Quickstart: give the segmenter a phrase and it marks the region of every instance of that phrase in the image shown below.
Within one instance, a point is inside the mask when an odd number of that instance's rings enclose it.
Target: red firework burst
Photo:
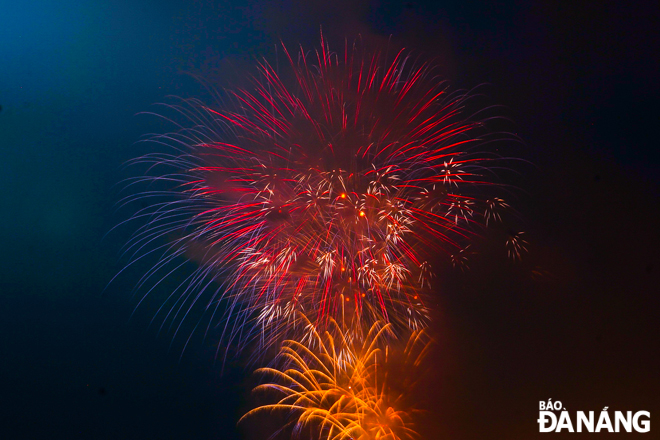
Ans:
[[[134,160],[149,165],[150,174],[137,179],[156,186],[126,198],[131,201],[154,197],[155,201],[134,216],[149,219],[129,244],[135,258],[162,250],[161,260],[144,279],[170,273],[180,257],[195,252],[199,267],[171,294],[164,321],[180,322],[195,304],[201,303],[215,314],[221,304],[224,315],[210,321],[232,322],[226,326],[225,341],[242,343],[258,334],[266,341],[292,329],[302,313],[321,323],[330,318],[351,328],[383,321],[414,330],[424,326],[429,316],[425,303],[431,290],[431,264],[441,253],[462,261],[467,253],[461,253],[477,229],[501,220],[499,210],[509,206],[499,197],[483,200],[481,187],[489,183],[483,175],[493,157],[478,147],[503,136],[488,132],[482,118],[464,112],[470,93],[449,92],[445,83],[438,81],[430,65],[413,63],[403,50],[390,59],[380,53],[367,54],[357,45],[347,46],[342,54],[331,52],[322,40],[321,49],[310,56],[301,51],[296,57],[283,48],[294,81],[287,83],[269,63],[262,63],[250,89],[229,92],[231,104],[215,108],[194,100],[183,100],[172,106],[190,125],[177,132],[153,137],[152,141],[172,147],[172,153],[155,153]],[[165,235],[171,238],[167,245],[152,245]]]

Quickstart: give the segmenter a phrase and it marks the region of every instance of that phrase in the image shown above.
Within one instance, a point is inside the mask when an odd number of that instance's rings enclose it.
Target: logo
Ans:
[[[616,411],[610,412],[606,406],[598,415],[593,411],[577,411],[572,414],[564,407],[561,401],[552,402],[552,398],[547,401],[539,401],[539,408],[540,412],[538,421],[539,427],[539,432],[597,432],[634,432],[645,433],[650,431],[650,413],[646,411]]]

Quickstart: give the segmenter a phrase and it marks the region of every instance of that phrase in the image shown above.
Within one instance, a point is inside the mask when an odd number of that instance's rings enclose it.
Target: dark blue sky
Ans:
[[[229,367],[222,376],[211,345],[198,341],[179,359],[182,346],[149,326],[150,310],[142,310],[129,320],[135,304],[131,294],[141,269],[130,270],[101,293],[123,264],[119,249],[130,231],[107,232],[127,215],[113,209],[119,195],[116,183],[127,175],[120,166],[140,150],[134,144],[143,134],[164,129],[153,117],[135,116],[170,94],[208,98],[203,88],[185,72],[224,80],[246,70],[260,57],[275,60],[274,44],[317,46],[320,25],[332,46],[361,34],[369,41],[405,46],[437,61],[440,71],[456,87],[473,87],[484,82],[491,100],[501,104],[525,142],[517,154],[534,165],[521,165],[518,207],[534,240],[535,260],[550,275],[535,283],[504,263],[476,268],[468,275],[450,277],[441,299],[442,354],[437,357],[436,435],[462,439],[537,439],[538,400],[552,398],[570,402],[573,410],[645,409],[659,415],[660,369],[658,339],[660,264],[658,142],[660,79],[659,11],[656,2],[603,2],[504,1],[500,2],[338,1],[46,1],[3,2],[0,22],[0,146],[2,154],[0,301],[0,437],[6,439],[242,439],[234,423],[249,405],[250,374],[241,366]]]

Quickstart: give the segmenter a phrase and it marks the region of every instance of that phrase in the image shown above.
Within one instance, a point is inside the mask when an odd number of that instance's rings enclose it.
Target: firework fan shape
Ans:
[[[345,327],[369,329],[375,322],[387,322],[400,329],[416,330],[425,327],[429,317],[427,305],[432,283],[431,264],[443,255],[458,265],[465,264],[466,248],[475,234],[501,219],[500,211],[509,205],[499,197],[483,197],[485,187],[491,187],[489,165],[494,158],[484,146],[507,136],[486,130],[487,117],[464,112],[471,93],[450,92],[427,64],[413,62],[404,50],[392,55],[365,52],[359,44],[347,45],[342,53],[331,52],[323,40],[319,52],[292,54],[284,47],[287,80],[271,65],[263,61],[249,89],[228,92],[217,109],[195,100],[181,100],[167,107],[185,121],[177,132],[150,137],[150,141],[170,147],[170,153],[150,153],[133,161],[148,166],[148,172],[128,185],[148,184],[147,189],[127,197],[124,202],[149,203],[132,217],[145,220],[126,248],[134,261],[153,254],[161,255],[158,263],[141,279],[140,286],[151,283],[144,297],[188,260],[195,259],[199,267],[172,292],[158,313],[177,330],[195,305],[205,307],[211,322],[225,322],[221,344],[241,346],[256,337],[268,345],[288,337],[304,314],[322,329],[331,319]],[[513,243],[509,253],[518,255],[523,249]]]
[[[291,425],[293,438],[312,438],[332,440],[410,440],[419,438],[413,420],[417,410],[412,396],[431,342],[424,330],[412,332],[404,349],[395,342],[391,324],[376,323],[363,335],[356,337],[351,333],[342,331],[342,326],[333,321],[324,332],[319,333],[309,324],[310,334],[300,341],[290,340],[285,341],[275,361],[281,367],[259,369],[256,373],[272,377],[271,382],[255,387],[256,393],[274,393],[279,399],[276,403],[263,405],[247,413],[241,420],[249,419],[257,413],[285,412],[290,422],[278,432],[282,432]]]

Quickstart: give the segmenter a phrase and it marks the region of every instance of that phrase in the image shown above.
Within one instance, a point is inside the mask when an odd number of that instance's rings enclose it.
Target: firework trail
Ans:
[[[249,89],[227,92],[224,105],[215,108],[194,100],[181,100],[167,107],[184,122],[175,133],[150,137],[150,141],[170,148],[170,153],[150,153],[133,161],[146,166],[146,172],[128,185],[147,184],[146,189],[127,197],[123,202],[146,204],[132,218],[145,221],[125,249],[134,261],[157,254],[160,261],[139,281],[147,296],[165,279],[192,258],[199,267],[179,284],[158,311],[164,325],[168,323],[177,331],[194,306],[207,310],[208,324],[225,323],[221,344],[243,346],[255,338],[266,346],[288,338],[303,314],[318,325],[332,321],[341,323],[343,329],[369,328],[376,322],[389,322],[397,329],[417,330],[425,327],[429,318],[428,301],[432,280],[432,264],[442,256],[457,266],[465,267],[469,242],[486,227],[501,220],[501,211],[509,207],[500,197],[483,197],[485,187],[491,187],[489,166],[496,157],[486,152],[486,144],[503,140],[506,136],[488,131],[483,113],[465,113],[470,93],[450,92],[427,64],[414,63],[404,50],[390,57],[380,53],[366,53],[359,45],[345,46],[343,53],[332,53],[322,40],[320,52],[292,54],[284,47],[287,81],[269,64],[262,61]],[[509,255],[518,257],[525,247],[520,235],[507,243]]]
[[[278,396],[276,403],[263,405],[247,413],[241,420],[249,419],[256,414],[282,411],[288,416],[294,439],[307,435],[322,440],[346,440],[361,439],[402,440],[419,438],[412,418],[417,411],[412,395],[425,357],[431,344],[424,330],[413,332],[404,349],[395,343],[391,324],[375,323],[367,333],[359,336],[342,331],[340,326],[332,322],[321,334],[309,323],[309,335],[300,341],[292,340],[285,341],[276,359],[279,368],[262,368],[256,372],[272,378],[272,382],[258,386],[254,392],[272,393]]]

